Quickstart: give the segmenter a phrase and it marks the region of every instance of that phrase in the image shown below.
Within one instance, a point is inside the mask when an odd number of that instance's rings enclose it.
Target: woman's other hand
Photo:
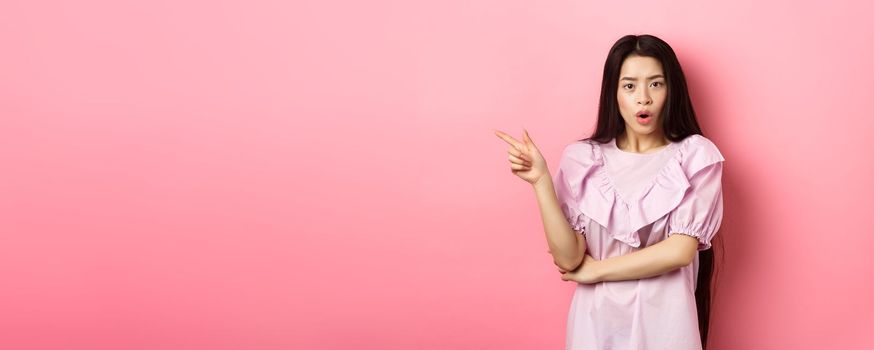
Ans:
[[[576,270],[568,272],[559,268],[559,270],[562,274],[561,279],[565,281],[573,281],[586,284],[598,283],[600,280],[598,269],[598,265],[599,261],[595,259],[586,253],[583,262]]]

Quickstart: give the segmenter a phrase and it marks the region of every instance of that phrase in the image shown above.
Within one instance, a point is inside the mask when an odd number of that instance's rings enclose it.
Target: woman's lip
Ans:
[[[652,114],[647,110],[642,110],[644,111],[640,111],[636,113],[636,116],[641,116],[641,114],[646,114],[651,116]]]

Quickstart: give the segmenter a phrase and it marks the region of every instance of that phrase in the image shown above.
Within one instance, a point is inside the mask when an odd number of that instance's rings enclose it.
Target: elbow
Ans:
[[[557,266],[563,270],[568,271],[573,271],[577,269],[581,265],[582,261],[582,260],[577,261],[575,260],[570,260],[560,261],[556,260],[555,262]]]
[[[580,253],[580,256],[571,258],[565,258],[563,259],[559,257],[554,257],[554,264],[563,270],[568,271],[573,271],[577,269],[582,264],[584,255]]]
[[[587,245],[585,237],[581,235],[574,235],[576,239],[576,249],[574,253],[573,258],[566,262],[566,266],[565,270],[572,271],[578,269],[584,261],[587,251]]]
[[[581,265],[584,260],[587,249],[586,241],[584,237],[580,235],[575,235],[575,245],[572,250],[566,250],[562,252],[555,252],[553,255],[555,265],[561,269],[567,271],[574,271]]]

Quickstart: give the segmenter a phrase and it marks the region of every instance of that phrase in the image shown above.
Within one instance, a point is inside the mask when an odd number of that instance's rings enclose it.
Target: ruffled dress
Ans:
[[[588,140],[575,142],[565,147],[554,180],[557,196],[563,212],[571,227],[586,238],[587,253],[598,260],[627,254],[659,242],[674,234],[683,234],[698,238],[698,251],[709,249],[721,222],[723,209],[721,180],[723,156],[710,140],[700,135],[692,135],[679,142],[673,142],[654,152],[644,154],[623,151],[616,146],[615,139],[603,144]],[[692,264],[658,276],[638,280],[608,281],[591,284],[576,284],[567,320],[566,350],[644,349],[701,350],[694,293],[699,263],[697,254]]]

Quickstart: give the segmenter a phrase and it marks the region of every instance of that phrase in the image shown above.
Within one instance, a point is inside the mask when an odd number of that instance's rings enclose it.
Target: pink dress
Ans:
[[[692,135],[681,141],[672,143],[652,153],[642,154],[623,151],[616,147],[615,139],[603,144],[593,141],[576,141],[564,149],[554,181],[558,199],[564,214],[573,229],[586,238],[588,254],[598,260],[624,255],[661,241],[675,233],[698,237],[698,251],[711,248],[710,242],[720,226],[722,215],[722,199],[721,180],[723,157],[715,145],[702,135]],[[576,284],[567,320],[566,350],[647,349],[700,350],[701,346],[694,294],[699,264],[697,254],[692,264],[658,276],[636,280],[602,282],[593,284]]]

